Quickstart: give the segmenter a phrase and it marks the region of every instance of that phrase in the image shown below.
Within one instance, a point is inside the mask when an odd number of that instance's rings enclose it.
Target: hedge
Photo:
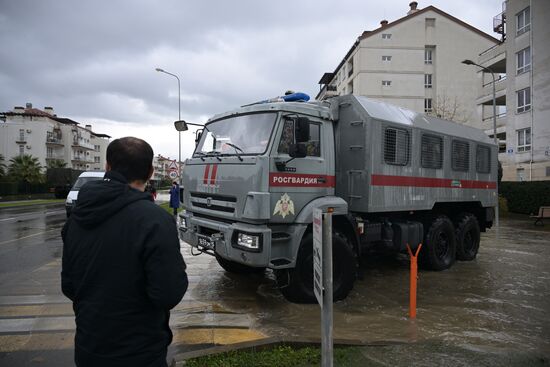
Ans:
[[[48,193],[48,185],[44,183],[37,183],[29,184],[22,182],[16,182],[0,181],[0,196],[16,195],[21,194],[31,194]]]
[[[550,181],[534,181],[530,182],[501,182],[500,184],[499,191],[500,195],[507,199],[508,205],[508,210],[511,212],[527,214],[537,213],[540,206],[550,206]]]

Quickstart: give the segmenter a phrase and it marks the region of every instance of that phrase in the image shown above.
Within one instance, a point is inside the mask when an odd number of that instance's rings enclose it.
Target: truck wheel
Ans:
[[[220,256],[216,254],[216,259],[221,267],[226,271],[230,273],[239,274],[247,274],[262,273],[265,271],[265,267],[253,267],[242,264],[229,260],[225,259]]]
[[[479,224],[476,217],[472,214],[468,213],[463,213],[459,218],[456,228],[456,239],[457,247],[456,256],[458,260],[465,261],[469,261],[474,260],[478,252],[480,241],[480,231]]]
[[[308,233],[303,238],[299,250],[295,268],[280,270],[276,272],[278,283],[284,287],[280,288],[281,292],[288,301],[296,303],[315,303],[316,299],[313,289],[313,237],[312,233]],[[338,301],[346,298],[349,293],[352,289],[357,276],[358,263],[356,254],[351,245],[347,237],[338,232],[334,232],[332,240],[333,250],[333,301]]]
[[[421,258],[421,264],[428,269],[439,271],[444,270],[451,267],[456,258],[456,244],[454,227],[451,221],[445,216],[438,216],[431,224],[427,233],[426,234],[424,244],[420,252]]]

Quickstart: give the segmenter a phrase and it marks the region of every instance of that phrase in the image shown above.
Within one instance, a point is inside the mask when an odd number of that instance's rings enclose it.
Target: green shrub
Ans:
[[[507,199],[508,209],[510,212],[527,214],[537,213],[540,206],[550,206],[550,181],[534,181],[530,182],[501,182],[499,189],[500,194]]]

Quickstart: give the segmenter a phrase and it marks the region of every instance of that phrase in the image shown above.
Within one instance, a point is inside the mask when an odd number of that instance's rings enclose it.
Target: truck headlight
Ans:
[[[66,204],[71,205],[73,202],[74,201],[70,198],[67,198],[66,200]]]
[[[260,235],[254,235],[243,233],[238,233],[237,240],[237,244],[239,247],[243,247],[244,249],[248,249],[252,251],[260,251],[261,249],[261,239]]]
[[[179,216],[179,227],[183,229],[187,229],[187,225],[186,218],[182,216]]]

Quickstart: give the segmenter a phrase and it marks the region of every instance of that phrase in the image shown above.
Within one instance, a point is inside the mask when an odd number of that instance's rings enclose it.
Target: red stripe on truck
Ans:
[[[269,176],[269,185],[272,187],[335,187],[335,176],[324,175],[304,174],[276,173],[271,172]]]
[[[402,176],[380,175],[374,173],[371,177],[371,185],[376,186],[397,186],[418,187],[441,188],[451,188],[474,189],[496,189],[496,182],[488,181],[465,180],[455,179],[429,178],[424,177]]]
[[[210,180],[210,184],[213,185],[215,185],[217,173],[218,164],[214,164],[213,167],[211,176]]]
[[[210,164],[207,164],[205,167],[205,169],[203,179],[203,184],[208,184],[209,173],[210,169]]]

